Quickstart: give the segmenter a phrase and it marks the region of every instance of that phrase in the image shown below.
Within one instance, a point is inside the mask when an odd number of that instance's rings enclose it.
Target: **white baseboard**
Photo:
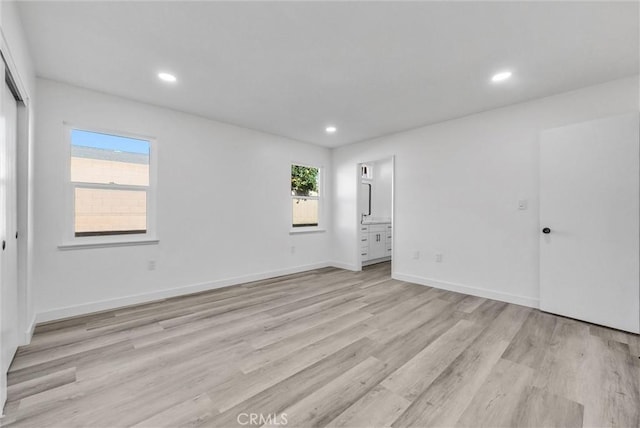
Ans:
[[[516,295],[488,289],[449,282],[399,273],[393,273],[392,278],[399,280],[451,291],[462,293],[479,297],[486,298],[519,305],[535,308],[539,308],[539,299],[530,297]]]
[[[77,316],[149,302],[157,300],[205,291],[256,281],[327,267],[335,265],[328,262],[323,262],[278,270],[242,276],[162,290],[146,293],[70,306],[50,310],[38,313],[32,327],[35,328],[35,323],[39,323]]]
[[[36,317],[35,314],[31,321],[27,327],[27,329],[24,334],[24,343],[21,345],[25,345],[30,343],[36,326]]]

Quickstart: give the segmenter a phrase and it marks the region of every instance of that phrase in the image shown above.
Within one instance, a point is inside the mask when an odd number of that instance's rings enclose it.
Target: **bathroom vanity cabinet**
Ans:
[[[384,223],[360,224],[360,231],[361,254],[363,265],[371,264],[390,260],[392,252],[392,227],[390,222]]]

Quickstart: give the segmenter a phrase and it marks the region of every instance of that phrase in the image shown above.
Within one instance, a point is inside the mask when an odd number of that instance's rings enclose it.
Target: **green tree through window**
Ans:
[[[291,165],[291,185],[292,195],[303,196],[310,196],[312,192],[317,194],[318,188],[318,168],[295,165]]]
[[[311,227],[318,226],[319,222],[319,168],[292,164],[291,167],[291,184],[292,206],[292,227]]]

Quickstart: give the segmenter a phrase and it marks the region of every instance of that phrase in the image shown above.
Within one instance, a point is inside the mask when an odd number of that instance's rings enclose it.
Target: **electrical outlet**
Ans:
[[[147,264],[147,269],[150,271],[152,271],[156,270],[156,261],[154,260],[149,260]]]
[[[420,253],[419,251],[415,251],[413,255],[413,259],[418,260],[420,257]]]
[[[435,261],[439,263],[441,263],[443,260],[443,254],[439,253],[438,252],[435,256]]]

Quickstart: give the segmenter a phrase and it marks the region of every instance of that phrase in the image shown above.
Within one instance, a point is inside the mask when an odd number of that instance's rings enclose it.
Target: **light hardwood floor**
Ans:
[[[389,279],[389,263],[369,267],[360,273],[329,268],[40,325],[30,345],[20,348],[10,369],[8,399],[2,426],[114,427],[119,426],[242,426],[273,425],[302,426],[401,427],[407,426],[640,427],[640,341],[639,337],[519,306]]]

